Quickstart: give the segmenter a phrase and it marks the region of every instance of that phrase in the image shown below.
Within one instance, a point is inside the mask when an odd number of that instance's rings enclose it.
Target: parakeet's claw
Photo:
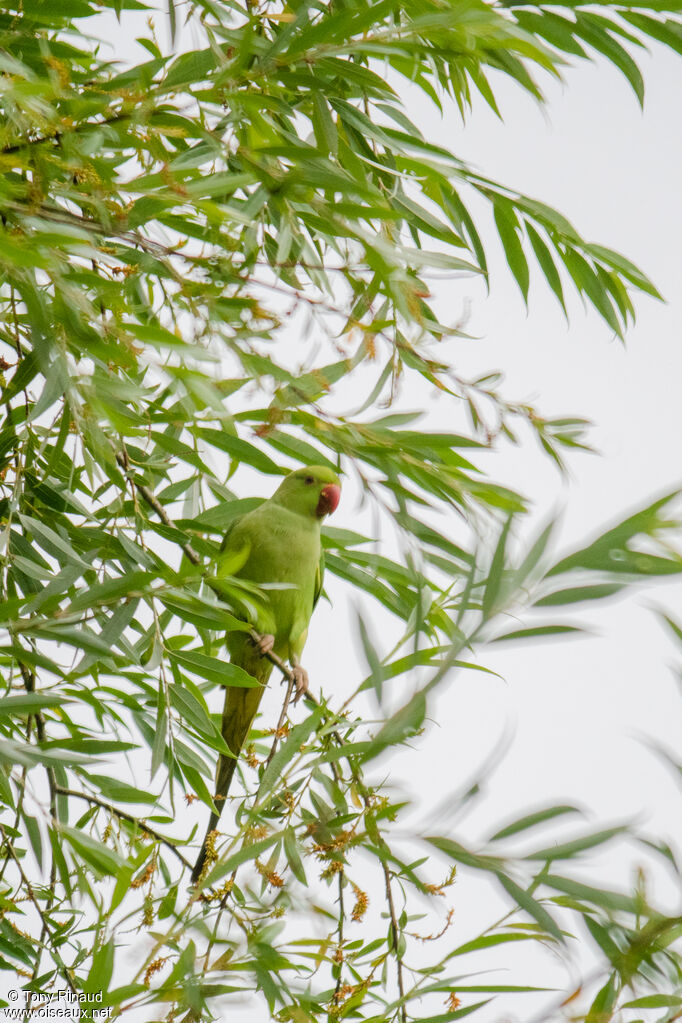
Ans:
[[[261,636],[258,640],[253,640],[254,645],[262,657],[265,656],[270,653],[271,653],[274,647],[275,639],[274,635],[270,634],[266,634]]]
[[[309,686],[308,672],[299,665],[292,666],[292,673],[294,680],[295,690],[294,703],[298,702],[299,699],[308,692]]]

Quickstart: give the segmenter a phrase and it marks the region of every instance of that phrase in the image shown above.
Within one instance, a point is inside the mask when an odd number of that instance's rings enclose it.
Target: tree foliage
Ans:
[[[566,452],[584,444],[581,419],[549,419],[500,395],[495,375],[465,381],[452,367],[460,326],[439,321],[429,289],[432,274],[489,276],[477,197],[487,201],[510,270],[527,300],[531,275],[549,286],[564,310],[580,295],[619,337],[633,317],[632,293],[657,291],[635,264],[605,246],[586,242],[560,213],[473,170],[409,118],[411,97],[468,114],[477,95],[493,108],[510,82],[542,100],[542,82],[578,59],[606,58],[624,74],[641,102],[643,82],[633,54],[650,39],[680,52],[682,25],[676,3],[487,3],[482,0],[340,0],[281,4],[201,0],[165,8],[175,47],[164,53],[137,0],[14,0],[0,11],[1,362],[0,491],[3,698],[0,704],[0,962],[29,991],[105,992],[101,1006],[170,1008],[169,1019],[212,1019],[253,991],[277,1020],[453,1021],[532,985],[494,983],[485,972],[490,950],[509,942],[541,943],[568,957],[572,933],[590,942],[601,966],[573,1017],[595,1023],[660,1007],[666,1021],[681,1011],[680,920],[650,906],[641,891],[601,890],[574,877],[571,861],[619,836],[621,828],[584,833],[520,853],[515,840],[574,809],[554,806],[502,826],[484,848],[470,848],[462,834],[416,835],[420,857],[404,852],[395,832],[404,810],[367,779],[375,758],[422,729],[431,692],[451,673],[480,667],[467,658],[485,644],[572,632],[562,611],[682,568],[669,536],[677,526],[670,494],[556,562],[551,524],[521,549],[525,499],[480,472],[476,455],[529,427],[560,469]],[[227,674],[223,640],[246,596],[241,583],[224,581],[218,598],[207,581],[225,526],[255,501],[231,488],[240,465],[274,478],[306,462],[339,466],[399,538],[402,555],[349,528],[325,529],[329,594],[341,579],[388,610],[403,634],[388,658],[360,628],[370,672],[343,698],[312,699],[277,731],[260,721],[208,872],[198,890],[187,885],[199,837],[182,825],[186,797],[210,807],[215,760],[224,747],[213,708]],[[470,941],[440,952],[415,938],[419,913],[433,914],[457,867],[488,875],[508,900],[510,914],[494,925],[472,920]],[[469,417],[459,433],[433,432],[400,402],[404,379],[438,393]],[[126,62],[112,60],[102,42],[114,15],[140,35]],[[380,722],[362,718],[365,692],[373,691]],[[388,712],[387,687],[403,694],[400,710]],[[471,790],[451,798],[465,807]],[[509,611],[524,621],[510,630]]]

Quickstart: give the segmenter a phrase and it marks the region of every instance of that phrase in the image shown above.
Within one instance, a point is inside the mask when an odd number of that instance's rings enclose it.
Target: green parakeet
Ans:
[[[248,688],[233,686],[226,687],[221,734],[234,757],[220,756],[217,772],[215,800],[218,812],[211,815],[205,839],[192,874],[194,883],[201,875],[207,854],[207,839],[216,826],[233,776],[238,756],[251,726],[273,666],[265,655],[271,651],[290,663],[295,680],[296,700],[307,690],[308,677],[300,662],[312,613],[321,593],[324,563],[320,534],[322,520],[336,509],[340,498],[341,487],[337,475],[327,467],[311,466],[290,473],[270,499],[232,523],[224,539],[216,575],[230,575],[258,584],[285,584],[280,588],[266,589],[267,603],[260,605],[256,620],[251,622],[262,638],[258,644],[245,632],[228,632],[227,645],[231,662],[242,668],[258,681],[258,686]]]

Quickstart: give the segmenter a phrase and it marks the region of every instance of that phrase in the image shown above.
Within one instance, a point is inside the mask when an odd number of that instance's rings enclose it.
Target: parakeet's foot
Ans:
[[[298,702],[301,696],[305,695],[308,691],[309,687],[309,680],[307,671],[299,665],[292,666],[292,674],[294,678],[295,690],[294,703]]]
[[[264,656],[273,651],[275,640],[274,634],[266,634],[261,636],[259,640],[253,640],[254,645],[260,654]]]

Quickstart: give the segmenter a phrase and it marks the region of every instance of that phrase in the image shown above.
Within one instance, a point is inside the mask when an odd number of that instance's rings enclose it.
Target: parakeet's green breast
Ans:
[[[288,588],[266,590],[274,620],[273,632],[277,647],[291,639],[295,641],[299,633],[305,630],[312,614],[321,549],[319,520],[306,520],[300,515],[274,503],[267,502],[236,525],[231,540],[238,546],[249,544],[249,555],[237,575],[258,584],[278,584]]]
[[[305,642],[308,625],[322,585],[323,563],[320,533],[322,519],[336,508],[340,497],[340,482],[337,475],[327,467],[311,466],[291,473],[283,480],[275,494],[256,509],[237,521],[229,533],[228,550],[244,552],[245,558],[233,574],[260,585],[274,584],[283,588],[266,589],[271,614],[255,623],[257,630],[275,635],[275,652],[288,659],[292,654],[299,656]]]

